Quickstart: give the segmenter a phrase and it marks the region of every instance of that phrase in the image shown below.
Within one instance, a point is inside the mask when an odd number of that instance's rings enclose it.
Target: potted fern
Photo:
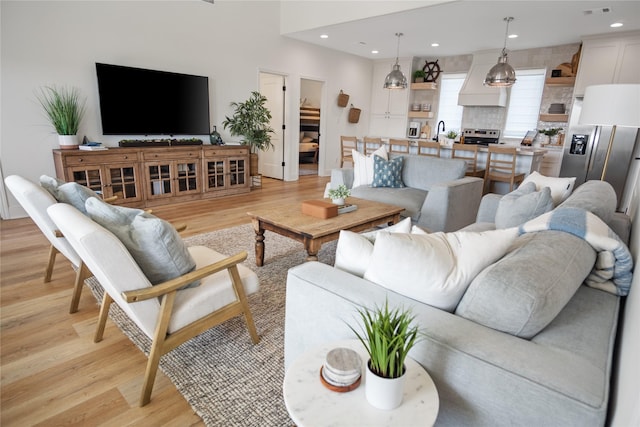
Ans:
[[[81,99],[80,92],[78,88],[59,88],[51,86],[47,86],[40,89],[36,96],[51,124],[55,129],[59,137],[60,149],[78,149],[78,139],[77,135],[80,123],[84,114],[86,99]]]
[[[257,151],[266,151],[274,146],[271,140],[271,135],[275,132],[269,125],[270,121],[272,117],[270,111],[265,105],[267,98],[254,90],[246,101],[238,103],[232,101],[231,106],[235,109],[232,117],[226,116],[222,123],[225,129],[229,129],[232,136],[242,136],[241,145],[250,145],[251,159],[251,163],[250,167],[252,176],[258,175]]]
[[[402,401],[406,369],[405,360],[409,351],[417,342],[419,333],[417,326],[412,326],[415,316],[408,310],[396,308],[391,310],[386,300],[384,306],[373,309],[357,309],[364,324],[361,333],[350,326],[350,327],[365,347],[370,358],[367,364],[365,387],[365,394],[369,403],[373,406],[382,409],[389,410],[398,407]]]

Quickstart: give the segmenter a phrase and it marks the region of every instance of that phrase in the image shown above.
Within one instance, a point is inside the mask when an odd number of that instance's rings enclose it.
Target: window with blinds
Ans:
[[[535,130],[537,126],[545,80],[545,69],[530,69],[528,70],[516,70],[517,82],[511,87],[505,127],[503,134],[504,137],[522,138],[530,130]]]
[[[458,105],[458,95],[466,77],[466,73],[453,73],[449,74],[443,74],[440,81],[440,94],[438,108],[438,115],[436,123],[434,123],[434,131],[438,121],[445,121],[448,130],[452,130],[461,131],[463,111],[463,107]]]

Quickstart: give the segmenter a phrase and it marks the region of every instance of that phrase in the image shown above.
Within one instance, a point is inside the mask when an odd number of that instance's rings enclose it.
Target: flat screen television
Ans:
[[[96,67],[102,128],[105,135],[205,135],[210,134],[208,77],[97,63]]]

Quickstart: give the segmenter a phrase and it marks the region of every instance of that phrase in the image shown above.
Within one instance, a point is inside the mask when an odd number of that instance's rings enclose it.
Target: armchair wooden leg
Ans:
[[[73,293],[69,313],[72,314],[78,311],[79,300],[81,296],[84,280],[91,276],[90,272],[84,263],[85,262],[81,262],[76,274]]]
[[[238,298],[242,306],[243,312],[252,341],[256,345],[259,341],[259,337],[257,333],[252,315],[250,310],[244,289],[238,270],[237,265],[235,265],[228,269],[231,276],[232,282]]]
[[[103,301],[101,307],[99,316],[98,323],[94,337],[94,342],[96,343],[102,340],[110,307],[113,301],[113,300],[107,292],[104,292]]]
[[[160,358],[165,352],[165,340],[167,336],[167,332],[173,306],[175,300],[176,292],[174,291],[164,296],[162,300],[160,316],[156,328],[151,348],[148,359],[140,402],[141,407],[149,403],[159,363]]]
[[[52,245],[50,247],[48,261],[45,271],[44,281],[45,283],[50,282],[55,261],[56,256],[59,251]]]

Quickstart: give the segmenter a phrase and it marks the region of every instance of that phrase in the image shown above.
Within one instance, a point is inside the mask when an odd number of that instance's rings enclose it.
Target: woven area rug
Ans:
[[[243,250],[247,251],[248,259],[243,263],[256,272],[260,280],[260,290],[248,298],[260,340],[256,346],[252,344],[243,318],[235,318],[204,333],[177,348],[161,358],[160,369],[168,376],[195,411],[208,426],[289,426],[293,424],[287,413],[282,396],[282,385],[284,377],[284,320],[286,277],[288,269],[305,262],[306,254],[302,244],[270,232],[265,232],[265,266],[256,268],[254,250],[255,234],[250,224],[185,238],[186,244],[207,246],[223,254],[231,255]],[[114,304],[110,312],[110,317],[135,344],[148,355],[151,341]],[[332,242],[323,246],[319,254],[319,261],[333,265],[336,242]],[[87,281],[98,298],[101,290],[93,278]]]

